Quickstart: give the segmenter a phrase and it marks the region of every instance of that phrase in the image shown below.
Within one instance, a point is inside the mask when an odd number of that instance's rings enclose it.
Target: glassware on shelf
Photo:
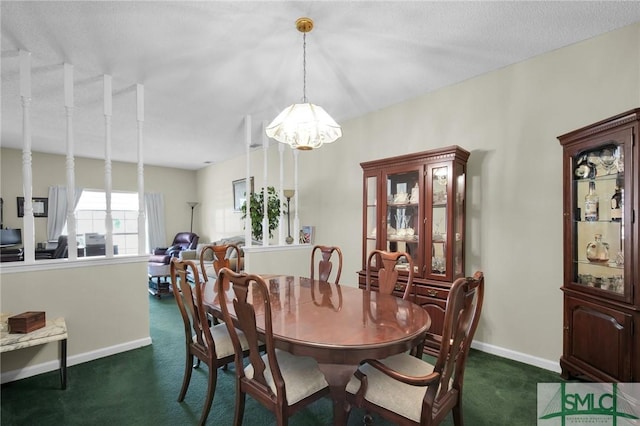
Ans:
[[[440,256],[436,256],[432,258],[432,272],[438,273],[442,274],[446,272],[446,259]]]
[[[585,179],[591,179],[595,178],[596,174],[596,166],[586,154],[579,157],[577,161],[576,166],[574,170],[574,174],[576,178]],[[593,159],[593,157],[590,158]]]
[[[419,187],[417,182],[413,188],[412,187],[410,199],[410,203],[415,203],[416,205],[419,201]]]
[[[446,186],[448,182],[448,171],[447,167],[441,167],[433,170],[434,177],[441,186]]]
[[[395,196],[393,200],[394,203],[397,204],[404,204],[408,203],[408,194],[405,192],[398,192]]]
[[[609,244],[603,241],[602,240],[602,234],[595,234],[594,241],[588,243],[586,250],[586,256],[589,262],[596,263],[605,263],[609,261]]]
[[[406,227],[406,222],[405,209],[398,209],[398,210],[395,216],[397,231]]]
[[[616,276],[615,277],[615,291],[618,293],[624,293],[624,280],[622,275],[618,275]]]
[[[597,165],[600,161],[599,151],[591,151],[587,153],[587,162],[592,164],[594,168],[594,175],[590,178],[594,178],[598,175],[597,166]]]
[[[614,193],[611,198],[610,203],[611,210],[610,215],[611,221],[618,222],[622,222],[622,214],[623,210],[624,198],[620,176],[616,180],[616,184]]]
[[[616,161],[615,150],[608,148],[606,148],[601,151],[599,158],[599,161],[606,171],[609,175],[616,167]]]
[[[615,163],[618,173],[623,173],[624,171],[624,156],[623,151],[620,146],[618,146],[615,151],[616,162]]]
[[[589,286],[593,286],[592,279],[592,275],[588,274],[578,274],[577,278],[577,282],[580,284],[581,284]]]

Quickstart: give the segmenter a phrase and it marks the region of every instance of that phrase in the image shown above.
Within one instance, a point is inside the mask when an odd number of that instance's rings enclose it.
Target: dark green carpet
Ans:
[[[66,391],[59,390],[59,375],[56,371],[2,385],[1,398],[1,422],[2,426],[17,425],[184,425],[197,424],[206,390],[206,366],[194,371],[189,390],[183,403],[176,402],[182,379],[184,361],[183,326],[173,298],[165,296],[162,300],[150,297],[152,346],[70,367],[68,371],[68,387]],[[536,425],[536,386],[538,382],[557,382],[561,380],[558,374],[476,351],[472,351],[467,366],[463,406],[465,422],[469,426],[496,425]],[[232,425],[234,397],[233,369],[219,371],[217,389],[208,421],[209,425]],[[290,425],[331,425],[331,401],[321,400],[290,418]],[[248,396],[243,425],[273,425],[275,421],[271,413]],[[362,411],[354,410],[351,415],[349,425],[362,425]],[[376,419],[377,426],[391,423]],[[450,415],[443,425],[453,425]]]

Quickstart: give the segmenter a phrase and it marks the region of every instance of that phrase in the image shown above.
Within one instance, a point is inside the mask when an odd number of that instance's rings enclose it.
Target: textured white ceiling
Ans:
[[[32,150],[64,154],[66,134],[63,81],[63,62],[74,65],[75,94],[74,125],[75,155],[85,157],[104,158],[103,74],[113,75],[113,160],[137,162],[135,84],[145,85],[144,164],[196,169],[244,153],[244,116],[252,115],[252,143],[262,143],[261,122],[270,121],[286,106],[302,99],[302,35],[295,28],[295,19],[307,15],[315,21],[315,28],[307,37],[307,98],[323,107],[340,122],[588,38],[640,21],[640,2],[598,1],[469,2],[385,1],[313,2],[299,1],[179,1],[37,2],[1,1],[2,147],[22,148],[22,110],[19,94],[19,48],[32,52]]]

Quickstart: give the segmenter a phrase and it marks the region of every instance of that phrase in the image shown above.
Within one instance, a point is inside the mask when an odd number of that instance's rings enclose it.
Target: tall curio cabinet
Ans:
[[[408,252],[414,261],[414,277],[415,291],[411,297],[428,311],[432,319],[430,334],[425,342],[425,352],[436,354],[438,349],[438,336],[442,334],[445,306],[450,287],[454,280],[464,275],[466,165],[470,153],[456,145],[438,149],[362,163],[363,175],[363,216],[362,269],[359,273],[359,283],[362,288],[366,286],[366,256],[374,249]],[[402,298],[407,279],[409,265],[399,265],[401,283],[396,287],[395,294]],[[371,286],[376,287],[377,276],[374,270]]]
[[[563,186],[564,281],[562,289],[564,295],[563,354],[560,360],[563,377],[605,382],[640,382],[640,315],[639,236],[637,220],[640,182],[638,133],[640,129],[640,109],[635,109],[558,137],[563,149]]]

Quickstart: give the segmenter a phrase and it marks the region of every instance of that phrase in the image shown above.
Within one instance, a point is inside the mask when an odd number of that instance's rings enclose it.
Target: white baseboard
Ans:
[[[532,356],[524,353],[518,352],[482,342],[473,341],[472,348],[494,355],[520,362],[544,369],[560,373],[560,369],[559,362]],[[146,346],[152,344],[151,337],[141,339],[109,347],[102,348],[98,350],[75,355],[68,358],[67,365],[71,366],[83,363]],[[60,369],[59,361],[56,360],[27,367],[23,369],[6,372],[1,374],[1,383],[5,383]]]
[[[475,341],[472,344],[472,348],[494,355],[520,362],[544,369],[559,373],[561,372],[559,361],[554,361],[541,358],[538,357],[489,344]]]
[[[68,367],[124,352],[146,346],[151,345],[152,341],[150,337],[140,339],[100,349],[71,356],[68,357],[67,362]],[[0,381],[2,384],[13,381],[60,369],[60,360],[56,360],[29,366],[22,369],[10,371],[1,374]]]

